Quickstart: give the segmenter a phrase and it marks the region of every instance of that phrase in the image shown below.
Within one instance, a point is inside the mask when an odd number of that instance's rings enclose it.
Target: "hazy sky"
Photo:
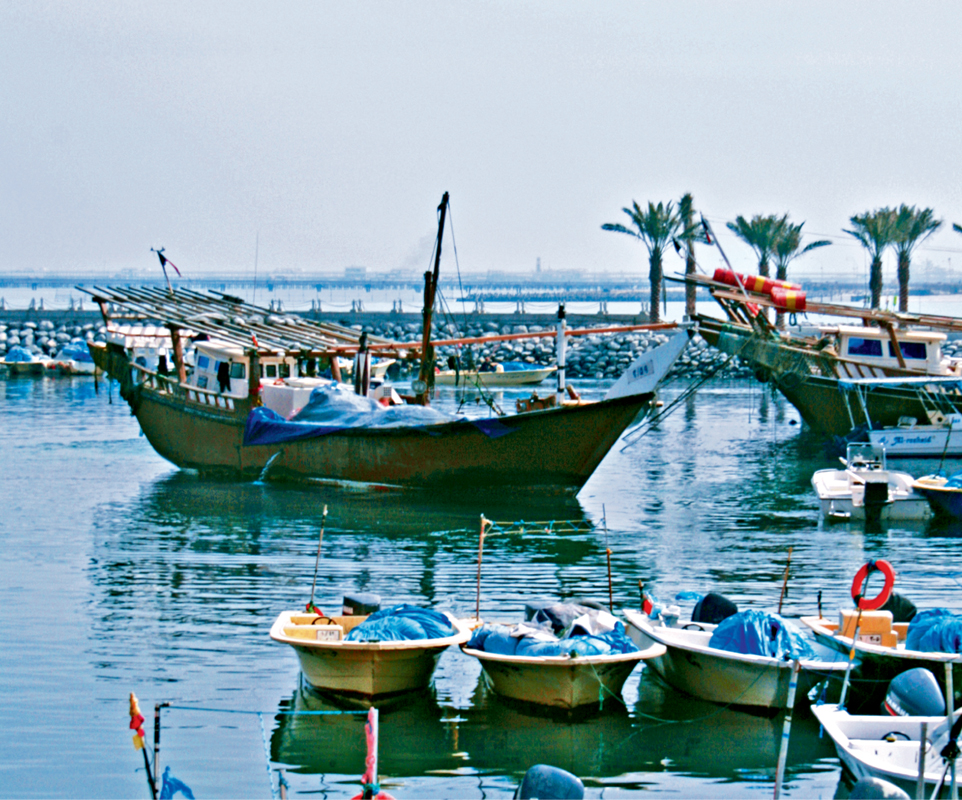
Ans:
[[[449,190],[461,271],[532,269],[540,256],[543,268],[648,272],[644,247],[627,237],[601,231],[604,222],[620,222],[629,201],[673,200],[688,190],[717,230],[737,214],[784,213],[838,243],[805,256],[792,268],[807,273],[865,270],[864,254],[841,233],[851,214],[902,202],[931,207],[948,223],[915,258],[962,270],[962,236],[950,230],[962,218],[962,3],[956,2],[539,2],[180,2],[4,0],[0,7],[0,85],[5,106],[0,125],[0,271],[148,268],[159,245],[183,271],[252,270],[258,237],[260,271],[427,268],[440,196]],[[751,268],[751,251],[729,237],[721,239],[737,267]],[[719,257],[705,250],[701,260],[712,269]],[[446,247],[445,270],[455,266]]]

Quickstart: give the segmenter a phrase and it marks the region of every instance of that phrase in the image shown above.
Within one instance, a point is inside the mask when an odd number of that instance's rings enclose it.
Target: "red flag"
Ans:
[[[144,748],[145,744],[145,733],[142,727],[145,719],[141,712],[138,700],[132,691],[130,694],[130,729],[135,731],[133,742],[136,749],[140,750]]]
[[[158,253],[158,254],[162,267],[165,267],[167,263],[173,268],[179,277],[183,277],[182,276],[175,264],[168,259],[163,255],[163,247]]]

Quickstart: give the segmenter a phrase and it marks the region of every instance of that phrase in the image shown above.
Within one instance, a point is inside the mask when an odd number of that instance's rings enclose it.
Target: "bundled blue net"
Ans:
[[[814,658],[816,654],[807,640],[780,616],[755,610],[747,610],[736,613],[718,624],[709,642],[709,647],[740,654],[764,656],[785,660],[792,660],[798,658]]]
[[[444,638],[454,635],[458,632],[446,615],[433,610],[404,604],[378,611],[371,615],[362,623],[351,630],[345,637],[345,641],[370,642],[378,642]]]
[[[626,634],[622,622],[616,622],[614,630],[596,634],[577,634],[558,639],[545,628],[494,625],[486,624],[475,631],[466,647],[484,652],[501,655],[533,657],[556,657],[570,655],[584,656],[611,655],[638,652],[638,648]]]
[[[918,612],[909,624],[905,645],[906,649],[928,652],[962,653],[962,617],[944,608],[937,608]]]

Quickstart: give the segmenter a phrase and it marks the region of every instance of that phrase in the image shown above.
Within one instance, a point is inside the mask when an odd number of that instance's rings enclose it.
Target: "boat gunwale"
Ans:
[[[572,656],[568,654],[560,656],[522,656],[491,653],[470,648],[463,644],[459,646],[463,653],[476,658],[482,663],[488,661],[507,664],[539,666],[547,666],[555,668],[561,668],[575,666],[590,666],[612,664],[646,660],[664,655],[665,649],[663,645],[656,644],[646,649],[631,653],[584,655]]]
[[[855,643],[855,651],[892,659],[906,659],[932,661],[938,663],[962,663],[962,654],[956,653],[919,651],[906,649],[903,642],[903,647],[885,647],[881,645],[860,641]],[[824,617],[807,616],[798,618],[813,631],[816,637],[820,636],[839,643],[843,645],[845,649],[850,649],[853,644],[852,638],[834,633],[828,626],[817,624],[822,620],[829,620]]]
[[[442,649],[465,642],[470,638],[472,631],[470,620],[457,618],[447,612],[442,611],[458,632],[448,637],[429,639],[399,640],[382,642],[340,641],[324,641],[301,639],[283,633],[283,627],[303,627],[307,628],[313,626],[296,626],[289,621],[293,615],[300,615],[305,612],[297,610],[282,612],[273,623],[269,634],[271,639],[277,642],[309,651],[345,651],[353,653]]]
[[[774,657],[739,653],[686,642],[677,642],[655,632],[660,629],[650,624],[642,626],[632,621],[631,617],[642,617],[638,611],[626,610],[625,615],[627,620],[637,629],[669,650],[673,649],[737,661],[749,665],[790,670],[793,664],[792,660],[778,659]],[[810,671],[844,671],[847,667],[847,661],[828,661],[804,658],[799,660],[800,668]],[[675,631],[683,635],[692,633],[681,629],[664,628],[660,630]]]

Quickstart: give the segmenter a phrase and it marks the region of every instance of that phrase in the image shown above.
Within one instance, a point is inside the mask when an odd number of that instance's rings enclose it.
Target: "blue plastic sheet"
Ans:
[[[594,635],[575,635],[560,639],[546,637],[547,627],[543,628],[539,637],[531,627],[529,635],[511,635],[519,632],[517,628],[497,625],[485,625],[475,631],[466,647],[484,652],[501,655],[535,657],[554,657],[576,654],[580,656],[609,655],[637,652],[638,648],[627,636],[622,622],[618,622],[614,630]]]
[[[457,630],[446,616],[434,610],[403,604],[373,613],[362,623],[351,630],[345,637],[345,641],[375,642],[446,638],[456,634]]]
[[[906,649],[927,652],[962,653],[962,617],[944,608],[937,608],[918,612],[909,624],[905,645]]]
[[[799,633],[790,627],[786,620],[777,615],[754,610],[747,610],[736,613],[718,624],[709,642],[709,647],[740,654],[765,656],[785,660],[800,658],[815,658],[815,652],[807,640]]]
[[[5,358],[6,362],[31,362],[35,360],[34,354],[22,346],[12,346],[7,352]]]
[[[431,407],[410,405],[384,407],[372,399],[358,395],[332,384],[314,389],[307,404],[290,422],[269,408],[259,407],[252,409],[246,422],[244,436],[244,445],[269,445],[317,437],[347,430],[360,429],[409,428],[421,430],[428,435],[432,434],[432,427],[457,420]],[[478,420],[460,420],[463,425],[472,425],[490,438],[496,438],[516,430],[497,419]]]
[[[77,342],[68,344],[63,347],[58,354],[58,359],[67,360],[71,360],[84,363],[93,363],[93,359],[86,344]]]

